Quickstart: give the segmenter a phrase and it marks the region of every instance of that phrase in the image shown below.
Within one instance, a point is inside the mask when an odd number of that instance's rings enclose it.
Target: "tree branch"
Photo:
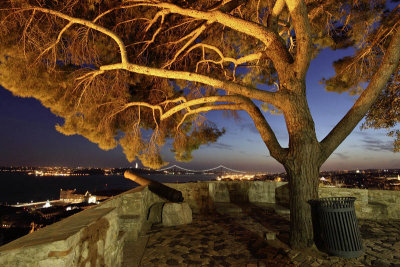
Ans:
[[[322,154],[323,155],[322,162],[324,162],[351,132],[361,120],[375,101],[393,73],[398,68],[400,57],[400,23],[397,24],[393,31],[392,39],[382,61],[381,65],[376,73],[375,73],[367,87],[357,100],[353,106],[343,118],[321,142]]]
[[[287,149],[282,148],[277,139],[275,134],[258,107],[248,98],[236,95],[230,95],[226,96],[214,96],[201,98],[189,101],[176,106],[165,113],[162,117],[166,118],[179,111],[190,106],[207,103],[224,102],[231,102],[237,105],[227,104],[215,105],[203,107],[191,110],[185,114],[179,126],[183,123],[184,119],[189,115],[201,112],[220,109],[227,109],[243,110],[247,112],[252,119],[263,140],[270,152],[270,155],[275,158],[278,162],[283,163],[286,159],[287,153]]]
[[[228,95],[226,96],[212,96],[199,98],[184,102],[170,109],[161,116],[161,120],[165,119],[182,110],[195,105],[220,102],[229,102],[238,103],[242,102],[240,96],[234,95]]]
[[[140,107],[142,106],[147,107],[153,110],[153,117],[155,116],[154,114],[154,110],[159,110],[161,117],[163,113],[161,106],[157,105],[152,105],[146,102],[131,102],[124,105],[118,110],[111,114],[108,118],[111,118],[122,112],[130,107],[136,106]]]
[[[30,9],[35,11],[39,11],[48,14],[54,15],[61,18],[73,23],[83,25],[100,32],[108,36],[114,40],[117,44],[120,50],[121,56],[121,61],[124,63],[128,62],[128,58],[125,44],[124,43],[120,37],[114,32],[106,28],[92,22],[88,20],[78,18],[69,16],[63,13],[57,11],[44,8],[36,7],[31,7],[27,9]]]
[[[236,79],[236,69],[239,65],[252,61],[258,60],[262,58],[263,54],[262,52],[255,53],[244,56],[237,59],[229,57],[225,57],[220,49],[212,45],[200,43],[199,43],[189,48],[191,49],[188,49],[184,56],[185,56],[193,50],[197,48],[202,48],[203,50],[203,60],[200,60],[196,65],[196,73],[198,69],[198,65],[201,63],[212,62],[212,63],[221,65],[221,68],[224,69],[223,63],[226,62],[230,62],[234,64],[233,77],[233,81],[237,80]],[[209,59],[205,59],[204,52],[205,48],[209,49],[215,52],[221,58],[218,61]]]
[[[99,69],[103,71],[108,70],[124,69],[131,72],[173,79],[182,79],[190,81],[197,82],[226,90],[233,93],[262,101],[268,102],[279,107],[281,102],[277,100],[277,93],[257,89],[248,87],[227,81],[223,81],[203,75],[181,71],[175,71],[153,68],[129,63],[125,45],[121,38],[115,33],[90,21],[69,16],[57,11],[36,7],[31,7],[31,9],[54,15],[74,23],[83,25],[100,32],[112,38],[119,46],[121,53],[121,59],[122,63],[118,64],[103,66]],[[212,11],[211,14],[215,13],[217,18],[220,17],[232,19],[236,22],[237,18],[231,16],[217,11]],[[200,14],[207,14],[208,18],[210,16],[209,12],[182,9],[187,11],[187,12],[196,14],[200,12]],[[171,6],[179,11],[181,8],[167,3],[160,3],[163,5]],[[260,25],[250,22],[245,22],[257,27],[261,27]],[[264,29],[261,30],[265,33]]]
[[[207,48],[214,51],[216,53],[217,53],[221,60],[220,59],[221,64],[223,62],[231,62],[236,66],[252,61],[258,60],[262,58],[263,53],[261,52],[251,54],[241,57],[237,59],[229,57],[225,57],[220,49],[214,46],[206,44],[200,43],[198,43],[190,48],[185,54],[186,55],[187,54],[191,51],[197,48]]]
[[[177,41],[178,42],[182,41],[185,39],[186,39],[191,36],[191,38],[175,53],[174,57],[165,64],[162,68],[166,68],[172,65],[177,59],[181,53],[197,39],[205,30],[208,26],[209,24],[207,23],[205,23],[184,37]]]
[[[248,98],[236,95],[230,95],[226,96],[215,96],[200,98],[183,103],[169,110],[161,116],[161,119],[166,119],[176,112],[194,105],[219,102],[231,102],[235,104],[222,104],[205,106],[190,110],[186,113],[184,115],[182,119],[177,126],[177,130],[189,115],[203,112],[207,112],[213,110],[243,110],[247,112],[252,119],[263,140],[270,152],[270,155],[275,158],[278,162],[282,163],[286,160],[287,150],[281,147],[273,131],[258,107]]]
[[[68,30],[74,23],[70,21],[59,33],[55,42],[53,43],[48,47],[42,51],[38,57],[38,59],[48,51],[54,48],[60,41],[64,32]]]
[[[44,8],[36,7],[31,7],[30,9],[57,16],[70,22],[86,26],[102,33],[110,37],[118,44],[121,54],[122,65],[118,64],[106,66],[102,66],[101,70],[116,69],[124,69],[133,72],[161,77],[177,79],[184,79],[210,85],[219,88],[224,89],[237,94],[267,102],[279,106],[274,96],[272,98],[273,93],[243,86],[234,83],[221,81],[216,79],[201,75],[187,72],[163,70],[141,66],[129,63],[125,44],[122,40],[115,32],[87,20],[69,16],[60,12]],[[189,16],[195,18],[204,19],[210,22],[219,22],[224,25],[257,38],[264,42],[265,46],[275,52],[268,55],[274,63],[276,67],[282,71],[288,66],[286,63],[291,61],[291,57],[286,48],[281,42],[278,35],[266,29],[261,25],[256,23],[240,19],[216,10],[212,11],[201,11],[189,9],[185,9],[169,3],[155,3],[149,2],[134,5],[154,6],[168,9],[167,13],[175,13]]]
[[[176,128],[179,129],[179,128],[185,120],[187,117],[187,116],[204,112],[207,112],[215,110],[241,110],[242,108],[240,104],[219,104],[217,105],[212,105],[201,107],[191,110],[190,110],[186,113],[184,115],[180,122],[178,124]]]
[[[140,57],[150,45],[151,44],[155,41],[155,39],[162,29],[163,24],[165,19],[165,16],[169,13],[168,10],[164,10],[157,12],[157,13],[154,18],[150,21],[149,25],[146,27],[145,32],[147,33],[148,30],[153,26],[155,22],[157,22],[159,17],[161,17],[160,25],[153,35],[151,39],[147,41],[145,41],[146,44],[142,50],[137,56],[138,57]]]
[[[311,29],[310,24],[308,19],[307,10],[306,6],[303,0],[286,0],[287,5],[293,22],[296,36],[297,47],[295,63],[295,72],[297,72],[296,77],[300,79],[305,79],[306,74],[311,60],[312,52],[312,46]]]
[[[190,33],[179,40],[171,43],[178,43],[190,37],[192,37],[180,50],[179,49],[177,53],[175,53],[174,58],[168,61],[163,67],[164,68],[170,67],[177,59],[181,53],[183,53],[186,48],[188,47],[203,33],[211,23],[207,22],[209,21],[204,21],[199,25]],[[222,3],[217,3],[209,9],[212,11],[215,10],[219,10],[226,13],[229,13],[242,3],[241,1],[237,0],[233,0],[229,1],[222,1]],[[170,30],[176,26],[173,27],[169,29]]]
[[[235,17],[217,10],[203,11],[180,7],[171,3],[143,1],[132,0],[128,2],[136,2],[137,5],[150,6],[167,9],[172,13],[174,13],[198,19],[205,20],[210,24],[216,22],[237,31],[253,37],[262,42],[265,46],[267,51],[272,51],[268,55],[275,64],[292,63],[292,58],[284,44],[282,43],[278,34],[266,28],[260,24]]]
[[[267,24],[268,28],[272,31],[277,32],[278,28],[278,21],[280,13],[282,12],[285,6],[285,0],[277,0],[271,12],[268,17],[268,21]]]
[[[167,9],[172,13],[181,14],[179,15],[187,16],[198,19],[205,20],[211,23],[217,22],[230,28],[248,35],[253,37],[263,42],[267,47],[275,37],[272,33],[260,24],[241,19],[228,14],[222,12],[218,10],[204,11],[196,10],[187,8],[183,8],[174,4],[170,3],[162,2],[140,1],[133,0],[132,2],[137,2],[137,5],[150,6]]]
[[[190,72],[169,70],[165,69],[155,68],[129,63],[120,63],[114,64],[101,66],[99,71],[105,71],[123,69],[135,73],[171,79],[188,80],[186,81],[197,82],[208,85],[225,90],[231,93],[242,95],[248,97],[252,99],[256,99],[262,101],[267,102],[281,108],[282,97],[280,92],[271,92],[249,87],[235,83],[221,80],[217,79],[207,76]]]
[[[275,134],[269,124],[260,110],[249,98],[242,98],[242,105],[245,111],[249,114],[253,121],[263,140],[267,147],[270,152],[270,155],[283,165],[287,157],[288,151],[287,149],[282,148],[277,139]]]
[[[195,114],[216,110],[243,110],[247,112],[254,122],[254,123],[262,138],[270,152],[271,156],[280,162],[283,163],[286,158],[287,150],[281,147],[273,131],[258,107],[248,98],[237,95],[227,95],[223,96],[212,96],[199,98],[187,101],[185,98],[181,97],[174,99],[167,100],[157,105],[152,105],[145,102],[132,102],[124,105],[117,111],[109,116],[112,117],[132,106],[144,106],[152,109],[154,114],[155,109],[160,111],[160,120],[164,120],[167,119],[178,112],[186,109],[187,111],[183,116],[176,128],[179,129],[179,128],[188,116]],[[164,112],[160,105],[172,103],[176,103],[179,102],[183,102]],[[205,104],[211,104],[191,109],[189,108],[191,107]],[[219,102],[223,104],[214,104]]]

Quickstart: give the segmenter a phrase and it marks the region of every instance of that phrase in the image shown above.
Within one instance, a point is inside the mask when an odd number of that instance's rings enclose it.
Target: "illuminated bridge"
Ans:
[[[201,173],[211,173],[209,172],[216,173],[226,173],[231,172],[242,173],[246,173],[246,172],[226,167],[227,166],[220,165],[216,167],[208,169],[198,170],[194,170],[185,168],[175,165],[172,166],[160,169],[158,171],[180,172],[184,172]]]

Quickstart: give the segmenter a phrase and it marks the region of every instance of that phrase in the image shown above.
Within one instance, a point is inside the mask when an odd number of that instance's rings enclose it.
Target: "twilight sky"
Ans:
[[[134,166],[135,162],[129,163],[125,158],[120,147],[109,151],[104,151],[81,136],[64,136],[55,130],[55,124],[62,123],[62,119],[58,118],[36,100],[31,98],[22,98],[16,97],[0,86],[0,166],[62,166],[123,167]],[[227,129],[227,133],[219,139],[217,143],[202,147],[197,151],[193,153],[194,159],[188,163],[176,163],[167,143],[163,150],[165,161],[188,168],[197,169],[210,168],[221,164],[235,169],[274,172],[283,171],[283,167],[272,158],[249,117],[245,112],[240,113],[242,119],[238,122],[230,118],[223,117],[221,112],[214,111],[206,115],[210,120]],[[322,167],[322,170],[382,168],[398,168],[400,164],[400,153],[392,153],[392,139],[388,138],[383,130],[360,130],[359,125],[353,132],[338,148]],[[338,51],[324,50],[317,58],[312,61],[307,78],[307,95],[310,107],[315,123],[318,139],[323,139],[340,119],[344,116],[353,103],[355,99],[346,93],[342,94],[327,92],[319,82],[322,77],[329,77],[333,74],[332,61],[342,56],[350,53],[350,51]],[[287,147],[288,138],[283,116],[272,115],[264,113],[276,134],[281,145]]]

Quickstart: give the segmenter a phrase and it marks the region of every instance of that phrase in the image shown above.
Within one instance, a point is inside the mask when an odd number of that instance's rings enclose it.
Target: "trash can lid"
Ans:
[[[326,197],[328,198],[323,198],[311,200],[308,203],[313,206],[325,207],[340,208],[344,208],[353,206],[353,204],[356,199],[356,197]]]

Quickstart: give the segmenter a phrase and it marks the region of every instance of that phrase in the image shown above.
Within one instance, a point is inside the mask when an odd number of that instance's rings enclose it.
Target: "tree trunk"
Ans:
[[[313,237],[313,230],[311,214],[311,208],[308,202],[309,200],[318,198],[319,172],[319,168],[318,164],[317,164],[300,160],[292,162],[291,166],[285,166],[289,181],[290,217],[290,247],[298,249],[312,246],[314,242]],[[307,155],[303,155],[307,158]]]
[[[290,244],[292,248],[305,248],[313,245],[313,230],[311,214],[311,208],[308,202],[309,200],[318,198],[319,170],[321,163],[320,156],[321,158],[320,146],[316,136],[313,119],[309,110],[305,93],[305,82],[300,80],[289,85],[294,93],[290,96],[290,100],[283,110],[289,135],[289,145],[287,157],[283,164],[287,173],[289,182],[290,216]]]

